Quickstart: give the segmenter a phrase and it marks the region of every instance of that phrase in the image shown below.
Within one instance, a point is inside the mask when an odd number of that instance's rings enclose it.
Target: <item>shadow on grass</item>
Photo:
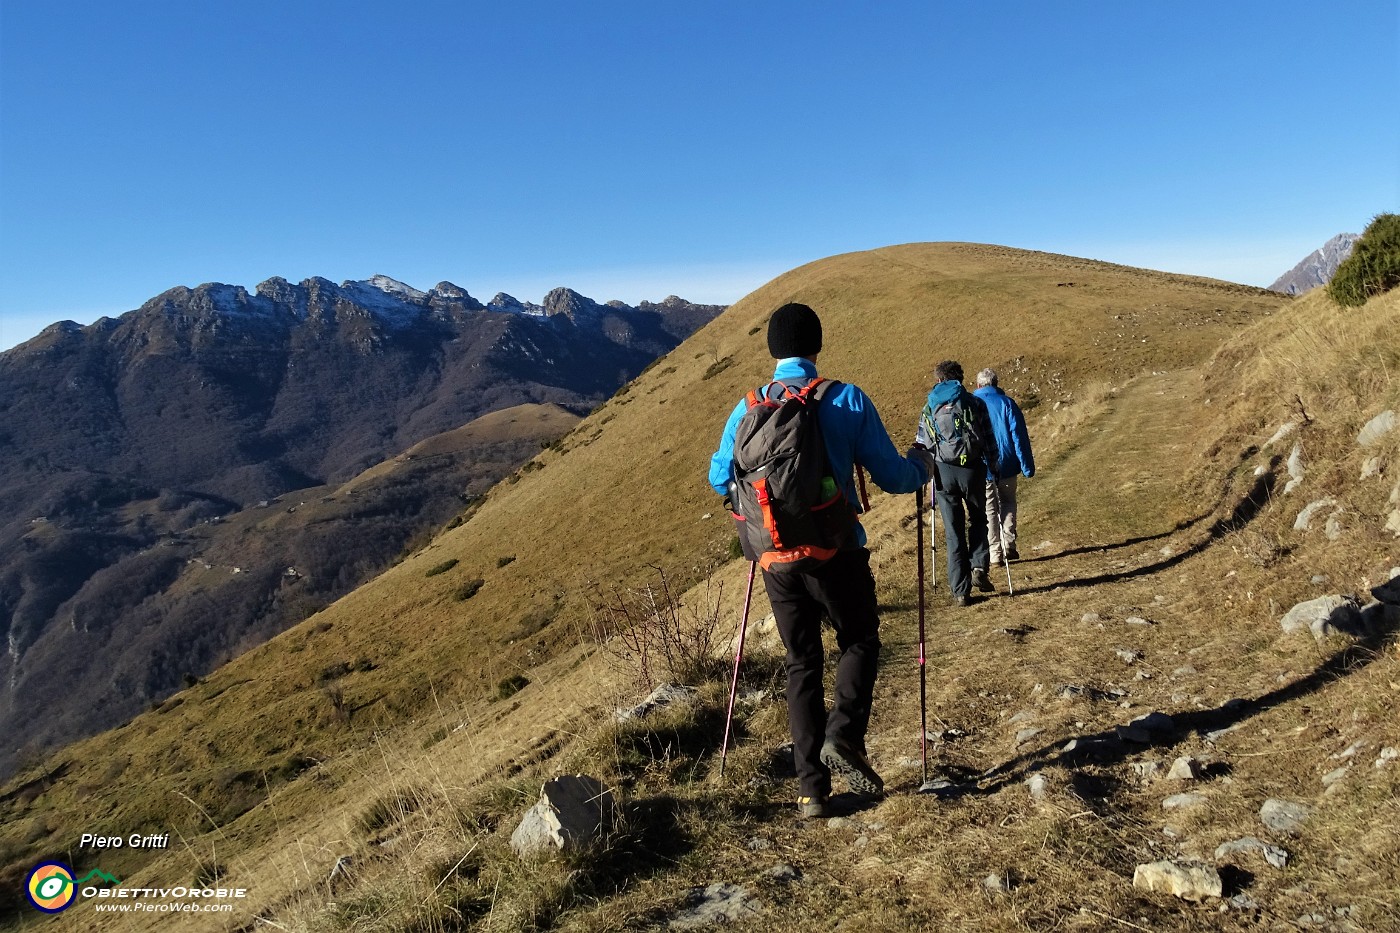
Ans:
[[[1236,505],[1229,515],[1214,522],[1203,539],[1180,552],[1153,563],[1136,568],[1016,589],[1017,595],[1048,592],[1060,589],[1091,587],[1156,574],[1169,569],[1198,554],[1226,535],[1241,530],[1250,523],[1270,500],[1276,480],[1275,473],[1269,472],[1256,478],[1251,488]],[[1165,532],[1160,535],[1130,540],[1114,547],[1160,538],[1175,532]],[[1203,519],[1197,518],[1181,524],[1177,528],[1189,527]],[[1085,550],[1103,550],[1098,547],[1063,553],[1079,553]]]
[[[1192,732],[1210,741],[1264,712],[1307,697],[1330,684],[1363,669],[1386,655],[1389,643],[1399,627],[1396,608],[1377,603],[1362,614],[1364,634],[1325,660],[1310,674],[1253,699],[1232,699],[1215,708],[1171,714],[1172,727],[1152,734],[1147,742],[1129,742],[1120,738],[1115,727],[1098,732],[1073,737],[1075,748],[1067,749],[1069,738],[1018,756],[982,774],[980,784],[963,788],[965,793],[990,794],[1047,766],[1076,764],[1086,760],[1105,765],[1119,763],[1149,748],[1172,748]]]

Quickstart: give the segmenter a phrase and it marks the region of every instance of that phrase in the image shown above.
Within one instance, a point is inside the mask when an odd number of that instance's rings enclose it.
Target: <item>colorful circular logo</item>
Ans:
[[[30,873],[26,882],[26,892],[29,900],[37,910],[49,913],[58,913],[70,906],[75,899],[76,891],[72,870],[64,864],[55,862],[47,862],[37,865]]]

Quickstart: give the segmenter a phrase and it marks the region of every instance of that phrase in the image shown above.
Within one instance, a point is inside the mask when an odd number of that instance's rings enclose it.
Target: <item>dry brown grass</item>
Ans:
[[[1331,647],[1278,636],[1277,619],[1321,565],[1338,591],[1376,578],[1394,541],[1380,538],[1378,508],[1395,477],[1357,487],[1358,456],[1341,441],[1396,393],[1392,363],[1367,356],[1367,337],[1320,333],[1337,351],[1271,349],[1316,309],[1238,286],[989,247],[927,244],[831,258],[785,275],[740,303],[587,419],[535,469],[495,491],[471,520],[313,621],[220,670],[179,706],[64,753],[72,770],[15,816],[68,826],[166,820],[185,827],[190,846],[129,872],[153,882],[186,872],[194,854],[215,853],[256,896],[255,910],[286,929],[619,929],[663,922],[688,888],[724,879],[752,886],[766,904],[764,928],[1245,929],[1254,919],[1132,891],[1132,865],[1152,857],[1205,851],[1234,834],[1259,834],[1257,807],[1268,793],[1318,796],[1318,768],[1355,737],[1393,745],[1400,662],[1392,652],[1342,664]],[[709,684],[696,706],[625,727],[601,727],[613,703],[614,678],[562,637],[585,613],[587,583],[644,584],[652,562],[697,585],[731,533],[701,477],[724,411],[767,373],[761,326],[769,310],[791,297],[812,302],[828,327],[822,371],[863,385],[898,441],[908,438],[934,360],[996,366],[1013,396],[1034,396],[1041,473],[1023,487],[1023,562],[1015,566],[1019,595],[956,611],[936,599],[929,613],[931,727],[961,732],[935,748],[934,765],[957,777],[984,774],[980,793],[941,803],[919,796],[912,500],[878,496],[867,522],[881,589],[886,652],[870,746],[893,794],[842,829],[798,825],[773,751],[787,735],[773,656],[754,646],[751,689],[769,689],[741,707],[725,782],[715,773],[725,685]],[[1355,905],[1361,929],[1396,918],[1381,901],[1397,884],[1393,770],[1373,769],[1323,801],[1287,872],[1251,866],[1264,921],[1288,924],[1304,911]],[[1311,481],[1349,498],[1350,536],[1340,545],[1292,536],[1293,502],[1267,501],[1250,522],[1221,526],[1250,484],[1254,446],[1273,433],[1283,395],[1341,385],[1351,394],[1304,404],[1337,455],[1312,457]],[[609,779],[629,800],[631,823],[598,860],[520,868],[504,843],[543,777],[579,768]],[[1070,762],[1058,748],[1152,709],[1201,718],[1233,697],[1255,699],[1303,683],[1211,746],[1196,732],[1102,761]],[[188,815],[204,774],[307,749],[323,762],[213,832]],[[1164,818],[1159,802],[1171,789],[1134,780],[1131,763],[1189,753],[1229,767],[1205,784],[1210,801],[1198,815]],[[328,720],[312,683],[326,665],[366,655],[376,667],[341,677],[350,722]],[[736,560],[719,569],[725,617],[738,622],[745,567]],[[1360,334],[1393,328],[1394,304],[1377,304],[1351,319]],[[1129,691],[1118,701],[1053,698],[1062,683]],[[330,894],[323,883],[338,856],[350,854],[360,868],[350,884]],[[507,701],[489,702],[496,682],[524,671],[532,683]],[[1020,781],[1034,771],[1051,779],[1050,800],[1033,804]],[[119,753],[132,761],[126,776],[101,781],[97,763]],[[763,874],[781,860],[798,866],[804,880],[783,886]],[[988,895],[980,883],[993,870],[1013,874],[1011,894]],[[469,602],[457,603],[452,589],[472,577],[487,581]],[[1131,668],[1114,655],[1119,646],[1144,652]],[[1018,748],[1012,740],[1028,724],[1044,731]],[[1270,354],[1316,365],[1301,376]],[[460,563],[432,579],[423,573],[451,558]]]

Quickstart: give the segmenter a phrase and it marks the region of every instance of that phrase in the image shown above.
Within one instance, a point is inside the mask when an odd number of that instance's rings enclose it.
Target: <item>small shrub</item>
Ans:
[[[512,697],[531,682],[521,673],[502,679],[496,686],[495,699],[502,700]]]
[[[451,558],[436,565],[425,572],[425,577],[432,577],[446,572],[452,569],[459,563],[459,559]]]
[[[410,790],[400,790],[387,795],[377,800],[359,817],[357,824],[365,834],[370,835],[399,822],[419,808],[420,802],[418,794]]]
[[[481,588],[484,584],[484,580],[480,578],[475,578],[462,584],[454,591],[453,596],[456,601],[465,601],[473,597]]]
[[[444,726],[435,730],[424,739],[421,746],[423,751],[442,741],[448,736],[448,729]]]
[[[508,555],[499,557],[496,564],[497,568],[503,568],[507,566],[516,559],[515,555]]]
[[[734,364],[734,357],[731,355],[716,361],[709,366],[701,378],[707,380],[729,368]]]
[[[733,535],[729,541],[728,554],[730,560],[741,559],[744,555],[742,543],[738,535]]]
[[[1345,306],[1360,306],[1370,298],[1400,286],[1400,215],[1385,213],[1376,216],[1367,227],[1350,256],[1339,267],[1328,285],[1329,294],[1339,304]]]
[[[648,692],[665,680],[694,685],[721,678],[729,666],[725,658],[717,656],[723,587],[710,576],[702,606],[682,606],[679,595],[672,590],[663,569],[653,564],[659,582],[639,589],[624,589],[615,586],[608,592],[595,584],[590,623],[585,635],[633,676],[637,686]]]

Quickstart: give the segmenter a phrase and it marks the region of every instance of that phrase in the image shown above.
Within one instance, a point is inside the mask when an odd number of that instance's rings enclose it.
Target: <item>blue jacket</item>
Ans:
[[[843,383],[839,389],[824,398],[818,411],[822,433],[833,472],[848,500],[858,513],[860,509],[853,473],[857,464],[865,468],[874,482],[888,493],[915,492],[930,479],[922,465],[899,454],[885,429],[873,403],[859,387]],[[708,479],[717,494],[726,494],[728,484],[733,477],[733,449],[737,425],[747,409],[746,401],[741,399],[726,421],[718,450],[712,455]],[[773,381],[817,377],[816,365],[802,356],[778,360]],[[866,542],[865,530],[857,522],[857,542],[862,547]]]
[[[995,386],[980,387],[974,394],[986,404],[1000,454],[996,464],[996,471],[999,479],[1005,479],[1015,475],[1018,471],[1028,478],[1034,476],[1035,468],[1031,445],[1024,416],[1015,401]]]

